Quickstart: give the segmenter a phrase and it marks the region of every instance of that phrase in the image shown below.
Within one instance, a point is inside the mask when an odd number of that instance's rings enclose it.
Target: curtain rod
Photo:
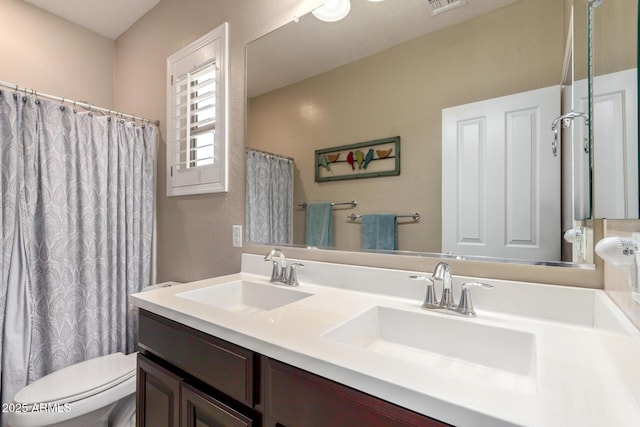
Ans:
[[[285,156],[278,154],[258,149],[247,147],[246,146],[245,151],[251,151],[276,157],[292,161],[294,161],[294,158]]]
[[[32,89],[18,86],[18,85],[0,81],[0,86],[12,89],[16,92],[24,92],[26,95],[31,94],[37,97],[46,98],[55,101],[59,101],[62,103],[69,103],[89,111],[98,111],[109,114],[107,115],[113,114],[120,117],[138,121],[152,123],[159,127],[161,121],[157,120],[152,120],[145,118],[101,107],[95,106],[86,102],[78,101],[38,92]]]

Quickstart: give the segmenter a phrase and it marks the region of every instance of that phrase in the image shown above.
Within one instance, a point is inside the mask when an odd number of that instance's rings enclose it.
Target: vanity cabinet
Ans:
[[[327,427],[369,427],[374,426],[397,427],[407,427],[412,426],[431,427],[446,426],[444,424],[356,390],[271,359],[265,359],[264,379],[266,410],[268,417],[267,427]]]
[[[197,426],[234,427],[327,427],[406,427],[410,426],[433,427],[447,425],[361,392],[243,348],[141,309],[139,313],[138,358],[137,427],[193,427]]]

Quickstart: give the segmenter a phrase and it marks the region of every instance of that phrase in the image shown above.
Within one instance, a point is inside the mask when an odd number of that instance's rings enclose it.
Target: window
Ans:
[[[227,132],[227,84],[228,67],[227,44],[228,23],[224,24],[167,58],[167,195],[171,196],[228,191],[227,150],[228,141]]]

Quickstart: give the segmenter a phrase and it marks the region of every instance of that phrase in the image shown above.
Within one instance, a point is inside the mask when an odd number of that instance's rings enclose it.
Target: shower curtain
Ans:
[[[247,149],[246,156],[246,216],[245,220],[247,241],[254,243],[269,244],[290,244],[293,240],[293,173],[294,165],[292,160],[278,156]]]
[[[51,372],[87,359],[120,351],[126,353],[134,351],[135,316],[131,316],[128,296],[140,290],[150,282],[154,194],[154,163],[156,144],[156,128],[74,110],[50,101],[10,91],[0,91],[0,325],[1,393],[2,403],[8,403],[21,387]],[[6,425],[7,416],[3,413],[1,425]]]

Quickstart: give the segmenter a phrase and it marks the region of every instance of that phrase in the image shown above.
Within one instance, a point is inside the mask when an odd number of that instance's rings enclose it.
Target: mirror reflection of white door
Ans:
[[[637,68],[594,77],[594,123],[593,218],[638,218],[639,213],[638,186],[637,91]],[[583,111],[588,111],[587,92],[587,80],[582,80],[575,83],[576,104]],[[576,129],[578,142],[587,135],[583,125]],[[576,206],[588,205],[588,194],[583,194],[583,198],[577,201]]]
[[[442,251],[448,253],[534,260],[560,260],[560,242],[562,237],[560,229],[560,157],[554,157],[551,148],[553,137],[550,124],[560,113],[560,85],[444,109],[442,115],[442,217]]]

